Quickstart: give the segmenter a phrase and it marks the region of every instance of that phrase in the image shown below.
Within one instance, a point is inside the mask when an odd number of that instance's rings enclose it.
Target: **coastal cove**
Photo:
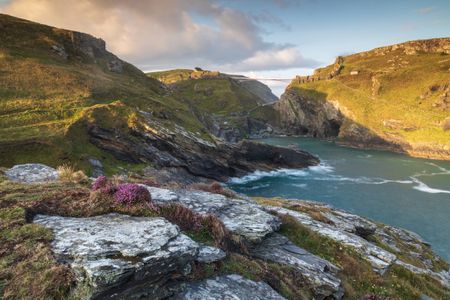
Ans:
[[[228,187],[238,192],[251,196],[277,197],[318,201],[329,204],[336,208],[341,209],[364,216],[376,221],[404,228],[418,233],[429,243],[436,252],[446,259],[450,260],[450,162],[421,159],[388,152],[353,149],[341,147],[332,142],[308,138],[286,137],[280,137],[259,140],[267,144],[286,146],[294,145],[318,156],[321,161],[321,165],[300,170],[286,169],[269,172],[256,172],[241,178],[234,178],[228,183]]]

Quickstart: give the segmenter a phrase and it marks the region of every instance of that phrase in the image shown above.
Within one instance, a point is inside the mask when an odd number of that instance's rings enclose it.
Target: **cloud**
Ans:
[[[311,59],[305,59],[300,53],[296,47],[291,46],[289,47],[281,47],[277,49],[273,49],[264,51],[258,51],[252,56],[244,60],[234,67],[238,71],[248,71],[255,70],[253,71],[270,70],[279,70],[284,69],[297,68],[300,66],[306,68],[312,68],[320,64],[316,61]]]
[[[424,7],[417,10],[420,14],[421,14],[425,15],[430,13],[434,11],[435,10],[434,7]]]
[[[277,22],[276,18],[270,19],[269,15],[259,15],[259,18],[237,9],[228,7],[215,0],[158,0],[136,1],[109,0],[11,0],[8,4],[1,6],[0,10],[9,14],[54,26],[90,33],[105,40],[109,49],[122,58],[135,64],[142,69],[146,70],[179,67],[200,66],[208,68],[217,67],[217,68],[234,66],[238,69],[247,69],[252,67],[256,69],[288,67],[301,67],[303,63],[309,65],[311,61],[306,60],[290,45],[283,45],[267,42],[264,38],[264,30],[261,23]]]

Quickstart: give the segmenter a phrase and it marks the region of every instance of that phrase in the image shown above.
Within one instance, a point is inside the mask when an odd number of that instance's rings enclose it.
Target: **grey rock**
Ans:
[[[91,157],[88,161],[92,167],[92,177],[96,178],[104,175],[103,167],[102,163],[98,159],[92,158]]]
[[[175,192],[171,191],[171,190],[154,187],[152,187],[145,185],[140,185],[146,188],[150,193],[153,201],[154,201],[160,204],[169,204],[169,203],[177,201],[179,197],[178,196]]]
[[[177,300],[220,300],[218,299],[227,300],[281,300],[285,299],[264,282],[256,282],[246,279],[239,275],[231,274],[233,275],[219,276],[211,279],[207,279],[201,282],[188,284],[184,286],[184,291],[170,299]]]
[[[68,56],[67,52],[66,51],[64,46],[63,45],[55,44],[57,45],[52,45],[51,49],[58,55],[64,59],[65,60],[67,60]]]
[[[5,172],[5,174],[10,180],[18,182],[29,183],[38,183],[45,182],[54,181],[58,180],[59,176],[57,170],[48,166],[41,164],[34,164],[30,163],[30,164],[15,165],[10,169]]]
[[[335,299],[340,299],[344,296],[344,291],[340,280],[337,276],[339,269],[334,265],[329,262],[314,255],[290,242],[288,238],[276,233],[267,238],[251,252],[254,257],[292,267],[298,271],[309,283],[313,288],[316,299],[324,299],[331,296]]]
[[[100,298],[117,299],[147,297],[158,299],[169,295],[164,286],[172,276],[183,276],[190,272],[192,263],[196,258],[199,246],[188,237],[180,233],[179,228],[162,218],[133,217],[119,214],[110,214],[87,218],[73,218],[56,216],[36,215],[34,222],[52,229],[56,238],[51,245],[57,259],[72,266],[76,273],[79,286],[84,285],[88,287],[89,293],[88,298]]]
[[[328,219],[334,223],[336,227],[351,233],[354,233],[364,238],[366,238],[374,234],[377,228],[376,224],[362,217],[342,211],[338,210],[333,210],[330,212],[323,212],[322,214]]]
[[[196,260],[201,263],[210,263],[222,260],[226,257],[226,253],[222,250],[218,248],[210,246],[209,246],[204,245],[200,246],[198,254]]]
[[[243,241],[252,244],[256,244],[262,241],[265,236],[279,229],[281,223],[278,217],[272,215],[264,210],[262,206],[242,200],[234,199],[230,199],[222,195],[202,191],[184,190],[173,191],[146,186],[150,192],[154,201],[159,204],[177,203],[185,206],[197,213],[205,215],[211,214],[217,216],[223,223],[226,228],[231,233],[243,239]]]
[[[384,273],[388,267],[396,261],[397,257],[393,254],[371,243],[357,235],[334,226],[314,220],[308,214],[295,211],[280,207],[268,206],[266,209],[274,211],[294,217],[299,222],[313,231],[323,236],[327,237],[352,248],[363,256],[369,262],[370,262],[375,271],[380,273]]]

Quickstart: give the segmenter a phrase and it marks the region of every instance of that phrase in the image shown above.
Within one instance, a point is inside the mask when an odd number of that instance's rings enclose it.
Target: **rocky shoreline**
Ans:
[[[380,224],[353,214],[311,201],[273,199],[252,199],[239,195],[223,195],[194,189],[149,186],[141,183],[151,196],[151,202],[159,208],[160,213],[170,208],[182,211],[184,216],[191,215],[190,220],[211,220],[217,238],[214,243],[198,240],[185,229],[193,224],[186,224],[186,217],[165,217],[148,211],[145,207],[113,208],[104,203],[100,211],[91,216],[85,216],[86,210],[80,210],[76,213],[63,208],[71,202],[37,202],[28,207],[31,223],[50,229],[53,236],[50,247],[58,263],[69,267],[74,276],[74,284],[70,291],[71,297],[78,299],[203,299],[309,299],[348,299],[347,264],[339,260],[330,260],[310,252],[312,248],[304,248],[300,246],[303,242],[300,232],[305,231],[317,237],[320,247],[338,247],[337,257],[343,254],[353,256],[362,267],[367,263],[366,276],[383,278],[395,270],[412,274],[407,276],[424,276],[441,285],[443,290],[450,290],[450,270],[448,264],[431,251],[430,246],[418,235],[402,229]],[[31,165],[17,166],[4,172],[8,179],[33,187],[57,185],[53,170],[45,165]],[[265,267],[267,274],[254,281],[245,277],[247,273],[227,266],[236,256],[247,263]],[[287,288],[292,280],[301,280],[301,286]],[[217,270],[209,275],[204,271],[211,268]],[[59,211],[68,211],[62,215],[57,215]],[[295,291],[291,296],[286,290]],[[2,200],[3,209],[8,208]],[[292,231],[295,227],[303,231]],[[88,201],[94,201],[92,195]]]

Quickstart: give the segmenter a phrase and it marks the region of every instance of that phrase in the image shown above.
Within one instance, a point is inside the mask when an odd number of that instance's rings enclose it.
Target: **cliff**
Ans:
[[[313,75],[305,77],[299,76],[293,80],[275,107],[280,114],[281,125],[286,132],[292,134],[302,134],[322,138],[334,138],[341,144],[353,147],[374,148],[407,153],[416,156],[438,159],[450,159],[450,133],[448,126],[450,111],[450,60],[448,55],[450,50],[450,38],[443,38],[408,42],[380,48],[339,58],[330,66],[316,70]]]
[[[261,168],[268,169],[291,165],[299,167],[318,163],[317,159],[307,153],[273,147],[265,148],[268,155],[262,156],[257,147],[249,142],[233,145],[216,138],[214,134],[229,140],[226,128],[221,127],[229,118],[248,125],[239,136],[267,127],[247,120],[246,111],[258,106],[258,98],[230,77],[220,78],[217,82],[210,78],[219,76],[219,72],[196,71],[188,85],[173,89],[150,77],[106,50],[105,41],[89,35],[39,24],[5,15],[0,15],[1,30],[0,35],[0,166],[11,166],[19,163],[36,162],[44,163],[55,167],[64,163],[70,163],[90,174],[112,174],[151,167],[181,172],[192,180],[213,179],[222,180]],[[192,99],[186,95],[200,96]]]

